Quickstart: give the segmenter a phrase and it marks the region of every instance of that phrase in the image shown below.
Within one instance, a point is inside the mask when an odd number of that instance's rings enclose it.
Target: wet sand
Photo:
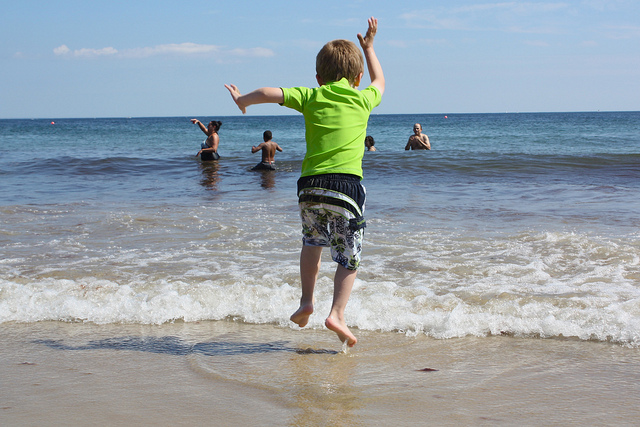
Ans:
[[[345,354],[333,333],[325,329],[296,330],[272,325],[253,325],[227,321],[158,325],[103,325],[57,322],[0,325],[0,419],[3,425],[280,425],[285,426],[312,425],[636,425],[640,412],[640,350],[606,343],[556,339],[497,337],[436,340],[424,336],[410,337],[397,333],[377,333],[354,330],[359,343]]]

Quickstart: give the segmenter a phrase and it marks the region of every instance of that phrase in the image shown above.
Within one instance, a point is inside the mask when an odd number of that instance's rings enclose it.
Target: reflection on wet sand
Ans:
[[[352,424],[357,418],[358,411],[364,406],[365,396],[362,390],[354,379],[356,375],[358,360],[341,353],[329,356],[313,353],[308,357],[287,356],[290,373],[294,379],[284,386],[285,395],[293,399],[294,406],[302,410],[293,416],[291,425],[330,425],[335,426]]]

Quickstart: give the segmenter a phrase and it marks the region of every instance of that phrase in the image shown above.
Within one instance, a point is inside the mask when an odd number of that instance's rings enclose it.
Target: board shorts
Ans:
[[[275,162],[270,163],[268,162],[264,162],[260,161],[256,166],[254,166],[251,170],[257,171],[255,170],[276,170],[275,163]]]
[[[350,270],[357,270],[361,259],[362,245],[366,223],[363,216],[366,196],[366,189],[360,182],[360,177],[354,175],[340,174],[327,174],[303,177],[298,180],[298,201],[302,223],[303,244],[307,246],[331,247],[332,260]]]

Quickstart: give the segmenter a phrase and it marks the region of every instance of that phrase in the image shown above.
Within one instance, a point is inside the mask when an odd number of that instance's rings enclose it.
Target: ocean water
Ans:
[[[367,193],[365,242],[362,265],[345,316],[354,333],[394,333],[437,338],[507,336],[598,341],[639,348],[640,342],[640,111],[579,113],[372,115],[367,132],[374,137],[378,151],[365,153],[363,164]],[[205,135],[185,117],[92,119],[0,120],[0,323],[54,321],[152,325],[178,321],[221,320],[295,328],[288,319],[300,298],[298,262],[301,239],[295,187],[304,153],[304,128],[301,116],[246,116],[200,118],[221,120],[219,162],[203,162],[194,157]],[[316,292],[316,309],[309,326],[321,330],[330,306],[335,265],[326,250]],[[268,128],[285,151],[276,155],[277,172],[249,171],[261,159],[250,151]],[[403,151],[414,122],[421,122],[432,143],[431,152]]]

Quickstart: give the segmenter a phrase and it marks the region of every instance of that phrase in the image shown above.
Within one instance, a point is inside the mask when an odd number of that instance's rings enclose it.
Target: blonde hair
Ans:
[[[326,83],[338,81],[343,78],[347,78],[350,84],[353,86],[358,75],[364,71],[364,60],[362,54],[357,46],[352,42],[347,40],[340,39],[327,42],[316,56],[316,74]]]

